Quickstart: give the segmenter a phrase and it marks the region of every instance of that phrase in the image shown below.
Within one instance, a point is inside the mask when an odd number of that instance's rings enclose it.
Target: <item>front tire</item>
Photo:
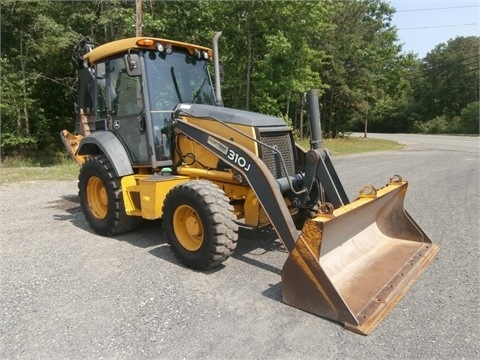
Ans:
[[[175,186],[167,195],[163,207],[163,219],[168,242],[178,260],[188,267],[198,270],[204,270],[218,266],[227,259],[236,247],[238,236],[238,228],[233,210],[225,193],[216,185],[209,181],[201,180],[193,180]]]
[[[93,230],[100,235],[108,236],[115,235],[127,232],[137,227],[141,221],[141,218],[128,216],[125,211],[122,192],[120,185],[120,178],[116,176],[115,172],[111,164],[105,155],[96,155],[88,158],[80,169],[78,186],[81,206],[87,221]]]

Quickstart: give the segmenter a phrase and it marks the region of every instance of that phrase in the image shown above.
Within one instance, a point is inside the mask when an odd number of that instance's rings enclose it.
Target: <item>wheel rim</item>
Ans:
[[[106,217],[108,209],[108,197],[106,189],[101,179],[95,176],[89,178],[87,185],[87,199],[89,208],[93,216],[98,219],[103,219]]]
[[[177,239],[186,250],[191,251],[195,251],[199,249],[203,243],[204,231],[202,222],[196,211],[191,207],[187,205],[180,205],[175,211],[173,218],[173,226]]]

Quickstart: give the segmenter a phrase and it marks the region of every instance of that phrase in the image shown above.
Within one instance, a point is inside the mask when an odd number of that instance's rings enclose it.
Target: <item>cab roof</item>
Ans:
[[[94,64],[101,60],[117,54],[125,53],[130,49],[142,49],[155,50],[157,45],[159,43],[166,47],[169,43],[173,47],[180,47],[186,49],[192,54],[195,50],[202,51],[207,51],[209,55],[209,58],[212,58],[212,50],[209,48],[197,45],[182,42],[159,38],[149,37],[132,37],[106,43],[95,48],[91,51],[84,55],[84,57],[90,64]]]

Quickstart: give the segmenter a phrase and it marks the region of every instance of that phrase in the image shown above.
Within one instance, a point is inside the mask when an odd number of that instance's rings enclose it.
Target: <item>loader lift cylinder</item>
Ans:
[[[337,208],[350,202],[341,182],[334,168],[327,151],[321,148],[321,139],[322,139],[320,115],[318,97],[318,91],[314,89],[307,91],[306,95],[309,111],[309,120],[311,132],[311,149],[306,153],[307,167],[305,171],[305,176],[304,187],[308,190],[306,194],[299,198],[298,203],[304,204],[316,177],[324,189],[327,201]]]

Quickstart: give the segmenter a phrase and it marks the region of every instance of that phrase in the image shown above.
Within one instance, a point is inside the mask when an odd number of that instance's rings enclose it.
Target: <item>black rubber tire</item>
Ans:
[[[138,227],[142,220],[140,217],[128,216],[125,211],[123,197],[120,185],[120,179],[116,175],[111,164],[105,155],[96,155],[88,158],[81,167],[78,179],[79,196],[82,209],[87,221],[93,230],[97,233],[104,236],[110,236],[128,232]]]
[[[229,258],[236,247],[238,236],[238,227],[233,207],[229,202],[228,198],[220,188],[212,182],[203,180],[193,180],[175,186],[167,195],[163,207],[163,222],[168,242],[177,259],[187,267],[198,270],[203,270],[216,267]]]

